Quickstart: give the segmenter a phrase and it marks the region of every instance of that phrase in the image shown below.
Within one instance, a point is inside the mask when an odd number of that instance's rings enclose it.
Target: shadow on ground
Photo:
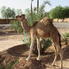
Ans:
[[[22,55],[22,54],[27,51],[29,50],[29,46],[25,45],[27,44],[21,44],[23,45],[18,45],[7,50],[7,53],[11,54],[10,55],[18,57],[19,55],[19,57],[24,55]]]
[[[19,63],[14,64],[13,68],[11,69],[59,69],[61,68],[57,66],[57,65],[53,67],[52,65],[51,67],[51,64],[54,58],[54,53],[52,52],[46,52],[46,53],[42,55],[42,57],[41,61],[37,61],[35,56],[32,56],[30,61],[28,62],[25,60],[28,55],[29,46],[28,48],[28,46],[24,44],[25,45],[19,45],[11,48],[6,51],[0,53],[0,64],[2,64],[5,68],[7,64],[13,62],[15,62],[17,58],[18,62]],[[66,46],[63,48],[64,52],[64,56],[63,54],[64,58],[62,59],[66,60],[64,59],[69,59],[69,46]],[[63,69],[69,69],[69,68],[64,67]],[[57,60],[57,61],[60,60],[59,56]]]

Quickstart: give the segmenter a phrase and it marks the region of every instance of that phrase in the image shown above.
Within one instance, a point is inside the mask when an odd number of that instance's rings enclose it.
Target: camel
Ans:
[[[26,20],[24,13],[23,15],[17,16],[16,17],[17,20],[20,21],[22,28],[25,29],[26,32],[29,32],[31,40],[30,51],[29,50],[29,55],[26,60],[28,61],[30,59],[33,48],[35,40],[37,41],[37,45],[38,55],[37,60],[40,60],[40,38],[49,38],[49,36],[52,40],[54,44],[55,50],[55,55],[52,65],[54,65],[58,55],[60,56],[61,62],[61,69],[62,69],[63,65],[63,59],[62,61],[63,55],[63,53],[61,47],[61,37],[57,29],[53,24],[53,20],[48,18],[49,17],[45,17],[39,21],[36,21],[34,25],[30,27],[27,23],[27,18]]]

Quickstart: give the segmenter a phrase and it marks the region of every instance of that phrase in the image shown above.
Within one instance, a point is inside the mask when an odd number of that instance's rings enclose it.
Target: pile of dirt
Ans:
[[[28,62],[23,59],[17,64],[15,64],[13,69],[45,69],[46,68],[44,64],[43,65],[41,61],[39,61],[35,60],[37,59],[33,59],[29,61]]]
[[[3,69],[7,69],[8,65],[11,66],[12,64],[12,66],[19,61],[19,59],[22,55],[22,54],[28,50],[28,46],[26,45],[18,45],[20,46],[16,46],[5,51],[1,52],[0,53],[0,65]]]
[[[3,69],[1,68],[6,69],[45,69],[45,63],[44,65],[43,61],[37,61],[36,58],[35,54],[33,57],[32,56],[30,61],[26,61],[26,57],[28,56],[28,52],[29,48],[27,45],[18,45],[20,46],[16,46],[5,51],[1,52],[0,53],[0,65],[1,67],[0,68]]]
[[[29,49],[28,46],[24,45],[20,45],[22,46],[16,46],[5,51],[1,52],[0,53],[0,66],[4,69],[45,69],[45,65],[44,64],[43,65],[41,61],[37,61],[35,58],[30,60],[31,61],[27,61],[25,60],[28,55],[27,50]],[[26,55],[26,53],[27,53],[27,54]]]
[[[26,45],[18,45],[20,46],[16,46],[5,51],[1,52],[0,53],[0,67],[1,65],[0,69],[57,69],[61,68],[58,66],[60,68],[56,68],[58,67],[56,66],[55,68],[52,68],[51,64],[54,58],[54,54],[53,53],[49,53],[49,52],[41,56],[41,60],[39,61],[36,60],[36,56],[34,55],[33,54],[30,61],[27,61],[25,60],[28,55],[28,53],[29,47]],[[69,53],[69,46],[68,46],[64,48],[64,60],[69,59],[69,55],[68,57]],[[60,60],[59,58],[57,61]],[[59,64],[57,64],[60,65],[60,61]],[[66,64],[66,63],[65,62],[65,64]],[[65,67],[65,69],[66,69],[66,68]]]

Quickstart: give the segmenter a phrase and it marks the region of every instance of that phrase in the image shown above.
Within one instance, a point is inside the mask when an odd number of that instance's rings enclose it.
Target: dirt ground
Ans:
[[[8,63],[16,60],[17,57],[19,62],[14,65],[12,69],[60,69],[60,63],[61,65],[60,60],[59,56],[56,62],[55,66],[51,66],[51,64],[54,58],[54,52],[53,54],[54,50],[54,47],[52,46],[47,49],[44,55],[41,55],[41,60],[39,61],[36,60],[37,56],[38,55],[32,54],[31,60],[27,62],[26,59],[28,55],[29,50],[28,52],[29,48],[27,45],[23,44],[21,45],[16,45],[15,47],[9,48],[9,49],[4,51],[0,53],[0,63],[6,65]],[[63,57],[63,69],[69,69],[69,46],[64,46],[63,49],[64,52]]]
[[[22,37],[24,36],[20,35],[3,35],[1,36],[0,37],[0,51],[6,50],[17,45],[23,44]]]
[[[51,64],[54,58],[54,52],[53,54],[54,50],[54,47],[52,46],[47,49],[44,55],[41,55],[41,61],[37,61],[36,59],[37,55],[32,54],[31,60],[28,62],[25,60],[28,55],[28,50],[29,50],[28,46],[24,45],[22,41],[22,39],[23,35],[0,35],[0,63],[3,63],[1,64],[5,63],[5,64],[9,62],[10,61],[12,61],[16,59],[17,57],[19,61],[19,63],[15,64],[14,68],[12,69],[60,69],[60,60],[59,56],[56,62],[56,64],[53,68],[53,66],[51,66]],[[63,59],[63,69],[69,69],[69,45],[65,46],[63,46],[63,52],[64,50]],[[69,31],[69,30],[58,30],[61,32],[59,33],[63,33],[67,31],[68,33]]]

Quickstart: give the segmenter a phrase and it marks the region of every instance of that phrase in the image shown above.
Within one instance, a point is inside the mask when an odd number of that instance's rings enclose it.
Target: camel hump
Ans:
[[[53,19],[47,18],[49,17],[44,17],[44,18],[40,20],[40,22],[45,23],[53,23]]]
[[[32,26],[33,27],[37,25],[37,23],[41,23],[52,24],[53,23],[53,19],[47,18],[49,17],[45,17],[39,21],[35,21]]]

